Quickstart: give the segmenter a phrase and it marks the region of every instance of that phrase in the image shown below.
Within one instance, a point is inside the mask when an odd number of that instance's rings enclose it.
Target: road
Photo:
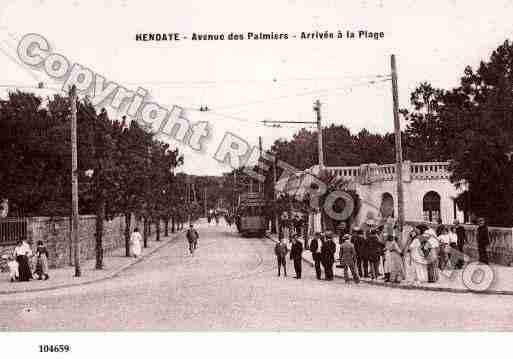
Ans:
[[[23,293],[0,296],[0,331],[50,330],[285,330],[513,330],[513,304],[512,297],[470,294],[458,294],[416,291],[377,287],[365,284],[346,284],[340,279],[330,282],[316,280],[312,268],[304,264],[304,279],[294,280],[292,266],[288,262],[289,278],[277,277],[272,243],[266,239],[242,238],[222,224],[204,225],[200,227],[199,247],[194,257],[188,254],[183,236],[113,279],[84,286],[37,293]]]

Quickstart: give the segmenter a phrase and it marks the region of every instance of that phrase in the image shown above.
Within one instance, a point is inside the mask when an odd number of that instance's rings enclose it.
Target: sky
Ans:
[[[18,41],[27,33],[39,33],[50,41],[53,50],[132,90],[140,86],[148,90],[152,100],[169,109],[176,105],[186,108],[186,115],[192,121],[208,121],[213,134],[206,143],[206,152],[200,153],[173,141],[185,155],[184,171],[195,174],[220,174],[231,169],[212,158],[227,130],[255,145],[262,135],[264,148],[269,148],[277,138],[289,138],[301,127],[287,124],[282,128],[266,127],[261,121],[315,121],[313,102],[320,99],[323,125],[342,124],[355,133],[363,129],[381,133],[393,131],[391,81],[377,81],[390,74],[390,54],[396,54],[400,107],[409,108],[409,94],[420,82],[427,81],[436,87],[447,88],[457,86],[466,66],[478,67],[480,61],[489,58],[491,52],[513,34],[513,1],[491,0],[486,2],[452,1],[372,0],[364,1],[308,0],[212,1],[136,1],[122,0],[100,1],[0,0],[0,64],[3,93],[13,86],[34,86],[40,81],[57,87],[42,71],[29,70],[17,62],[15,50]],[[384,39],[280,40],[146,42],[135,41],[136,33],[166,33],[177,32],[189,37],[194,33],[241,33],[254,32],[299,34],[315,31],[359,31],[384,32]],[[197,111],[202,104],[210,107],[210,112]],[[123,114],[111,113],[115,117]]]

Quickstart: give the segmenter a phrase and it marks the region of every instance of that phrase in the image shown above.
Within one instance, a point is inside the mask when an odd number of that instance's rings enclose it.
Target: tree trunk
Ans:
[[[160,219],[161,218],[157,219],[156,224],[156,241],[160,241]]]
[[[129,212],[125,214],[125,253],[126,257],[130,257],[130,239],[131,219],[131,213]]]
[[[175,233],[176,229],[175,224],[175,216],[172,216],[171,219],[172,226],[171,227],[171,232],[174,233]]]
[[[169,218],[166,218],[165,223],[165,234],[164,232],[165,237],[168,237],[169,235]]]
[[[148,234],[148,222],[147,217],[144,217],[143,222],[143,228],[144,226],[143,233],[143,238],[144,248],[147,248]]]
[[[96,222],[96,264],[95,269],[99,270],[103,269],[103,247],[102,240],[104,223],[105,213],[105,198],[100,198],[97,205]]]

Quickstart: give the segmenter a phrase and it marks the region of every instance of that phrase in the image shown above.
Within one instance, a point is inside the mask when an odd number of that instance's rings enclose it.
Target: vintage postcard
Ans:
[[[510,331],[513,327],[513,115],[513,1],[497,0],[487,2],[390,0],[347,1],[317,0],[265,0],[257,1],[3,0],[0,4],[0,252],[0,330],[3,334],[54,333],[54,340],[30,339],[27,348],[0,336],[0,347],[13,346],[14,355],[72,357],[87,353],[57,333],[74,332],[307,332],[302,342],[319,332]]]

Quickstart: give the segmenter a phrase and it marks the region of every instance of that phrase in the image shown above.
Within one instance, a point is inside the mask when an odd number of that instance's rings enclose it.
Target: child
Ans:
[[[9,256],[9,260],[7,263],[8,269],[9,267],[10,281],[13,282],[17,280],[18,280],[19,274],[19,267],[18,263],[14,257],[13,256]]]

